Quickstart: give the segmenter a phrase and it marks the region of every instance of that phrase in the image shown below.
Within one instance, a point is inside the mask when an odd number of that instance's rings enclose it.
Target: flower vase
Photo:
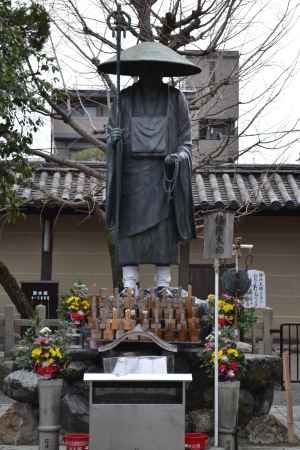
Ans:
[[[236,429],[237,424],[239,404],[240,381],[226,381],[224,382],[219,382],[219,428],[220,432],[234,433]]]
[[[39,406],[39,450],[59,450],[60,413],[61,397],[63,383],[63,379],[46,379],[40,378],[38,382]]]
[[[239,403],[240,381],[228,381],[226,382],[219,382],[219,442],[221,447],[227,450],[235,450],[236,446],[236,440],[235,435],[237,426],[238,416]]]
[[[70,339],[70,347],[75,348],[81,348],[81,333],[82,321],[78,320],[71,319],[68,326],[68,335]]]

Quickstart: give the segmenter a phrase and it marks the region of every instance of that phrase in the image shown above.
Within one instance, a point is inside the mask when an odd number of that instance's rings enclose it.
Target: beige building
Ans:
[[[72,116],[79,124],[83,128],[89,133],[100,139],[105,140],[105,130],[108,120],[110,100],[110,96],[109,91],[105,90],[72,90],[68,91],[70,100],[61,106],[67,111],[72,111]],[[73,159],[79,151],[93,146],[85,140],[85,139],[70,126],[60,119],[51,118],[51,144],[53,153],[58,154],[61,158]]]
[[[190,104],[193,134],[193,156],[195,164],[206,155],[212,155],[215,161],[233,161],[238,155],[238,134],[237,125],[239,114],[239,53],[235,51],[217,51],[198,57],[191,57],[194,63],[200,66],[202,70],[199,74],[187,77],[184,83],[186,90],[194,93],[190,100]]]
[[[63,169],[52,166],[45,165],[35,168],[34,184],[18,188],[18,195],[23,199],[26,218],[18,220],[16,224],[7,224],[1,228],[1,260],[8,266],[19,282],[46,279],[58,280],[61,295],[67,292],[73,282],[79,279],[89,285],[96,282],[98,287],[112,289],[112,280],[109,253],[107,248],[104,230],[94,214],[89,216],[84,200],[91,196],[101,205],[105,204],[104,190],[94,184],[93,180],[73,169]],[[233,209],[236,213],[235,235],[242,237],[244,242],[254,244],[252,268],[266,272],[267,288],[267,304],[274,309],[274,320],[273,327],[277,328],[281,322],[300,322],[300,166],[284,166],[276,171],[270,166],[229,166],[225,169],[201,171],[196,174],[193,181],[194,191],[195,218],[200,226],[203,215],[211,209]],[[182,259],[180,267],[173,267],[173,285],[178,285],[178,276],[188,282],[186,272],[194,287],[194,294],[204,298],[213,288],[211,261],[202,260],[202,241],[200,237],[191,243],[189,262],[187,267]],[[153,283],[153,270],[151,266],[143,266],[141,284],[150,287]],[[0,295],[0,307],[10,301],[2,289]],[[55,197],[73,202],[63,207],[56,204]],[[104,172],[104,166],[92,166]],[[51,198],[46,196],[44,192],[45,185]]]

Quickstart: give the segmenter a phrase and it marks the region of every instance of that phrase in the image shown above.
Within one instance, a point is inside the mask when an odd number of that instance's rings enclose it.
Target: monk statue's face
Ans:
[[[153,87],[158,86],[161,84],[162,78],[159,74],[148,73],[140,76],[140,80],[142,84],[150,88]]]

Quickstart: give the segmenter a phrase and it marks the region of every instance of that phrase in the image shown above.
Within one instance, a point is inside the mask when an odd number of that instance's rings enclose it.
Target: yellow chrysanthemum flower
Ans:
[[[56,348],[55,347],[51,347],[49,350],[49,352],[51,356],[52,357],[56,357],[57,351],[56,353]]]
[[[79,310],[79,306],[75,304],[71,304],[73,305],[70,305],[70,310],[74,311],[78,311]]]
[[[56,355],[60,360],[62,357],[61,349],[60,348],[55,346]]]
[[[239,352],[236,349],[230,348],[227,350],[227,354],[230,356],[232,356],[236,358],[239,356]]]
[[[37,358],[38,360],[42,352],[42,350],[39,346],[38,348],[35,348],[33,349],[31,354],[32,358],[37,360]]]
[[[223,350],[219,350],[218,353],[218,359],[220,360],[222,358],[223,354]],[[214,352],[212,352],[211,355],[210,360],[213,361],[214,359]]]
[[[233,311],[234,307],[235,306],[229,303],[225,303],[223,307],[223,309],[226,314]]]
[[[67,299],[66,303],[68,306],[75,305],[79,305],[80,301],[80,297],[74,296],[72,296]]]

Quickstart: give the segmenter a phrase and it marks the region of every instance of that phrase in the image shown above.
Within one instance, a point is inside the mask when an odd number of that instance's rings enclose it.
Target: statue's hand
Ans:
[[[174,168],[175,165],[176,155],[172,154],[168,154],[165,158],[164,161],[165,165],[169,168]]]
[[[121,140],[122,138],[122,130],[119,128],[111,128],[110,133],[111,142],[114,144],[115,144]]]

